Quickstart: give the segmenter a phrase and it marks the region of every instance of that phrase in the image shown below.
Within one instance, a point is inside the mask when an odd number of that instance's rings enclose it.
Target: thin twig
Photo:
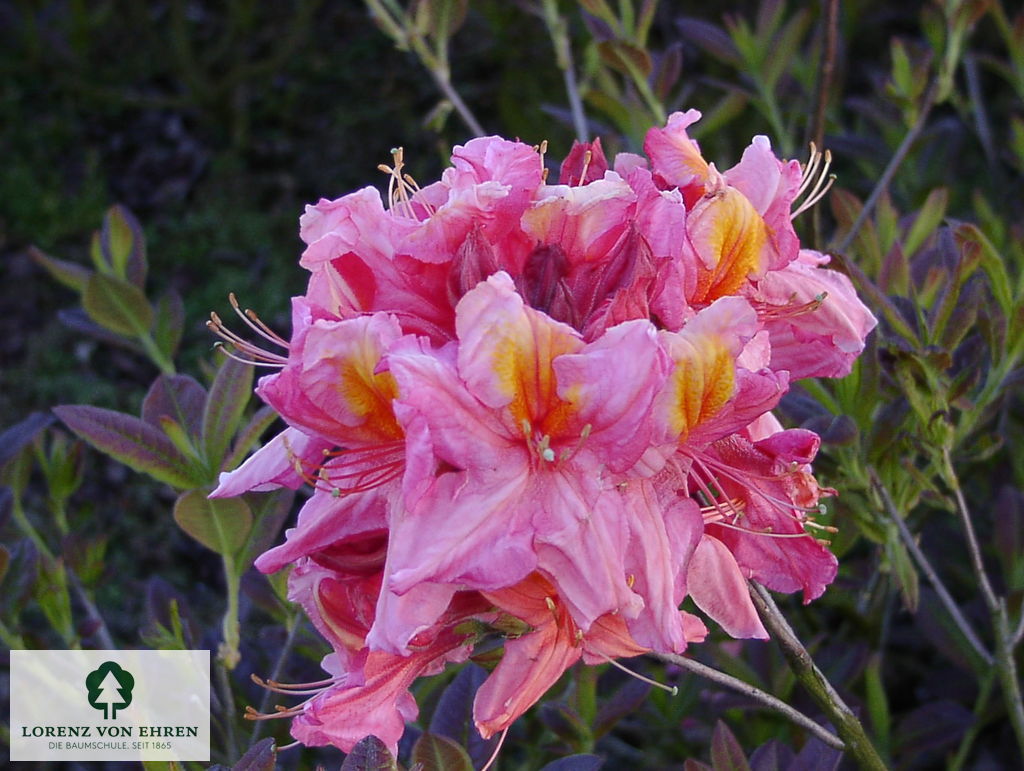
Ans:
[[[875,186],[850,229],[840,241],[827,251],[844,252],[852,242],[872,212],[878,200],[887,189],[893,177],[909,153],[912,145],[925,126],[938,92],[938,81],[934,80],[929,87],[920,110],[917,120],[907,133]]]
[[[214,665],[216,676],[217,688],[219,692],[220,700],[224,708],[224,716],[225,740],[227,745],[226,752],[227,756],[232,758],[238,756],[238,749],[234,725],[236,708],[228,670],[222,661],[218,660]]]
[[[477,138],[486,134],[482,126],[454,88],[446,74],[428,66],[428,68],[437,85],[451,103],[464,122]]]
[[[743,694],[784,715],[791,721],[805,728],[830,747],[840,750],[845,750],[845,745],[840,738],[804,714],[772,695],[746,682],[689,658],[673,654],[655,653],[653,656],[661,660],[678,666],[707,679]]]
[[[98,608],[88,595],[79,578],[69,567],[66,572],[76,596],[86,612],[87,616],[98,621],[99,626],[93,634],[104,650],[116,650],[117,646],[114,642],[104,619]]]
[[[823,21],[824,33],[823,49],[820,64],[820,74],[816,99],[816,107],[810,131],[810,138],[819,149],[825,146],[824,142],[826,118],[826,112],[829,94],[831,90],[837,54],[838,26],[838,12],[839,0],[825,0],[825,16]]]
[[[1013,643],[1004,599],[997,596],[989,580],[983,561],[980,546],[975,533],[971,516],[956,473],[948,447],[942,447],[943,479],[952,489],[965,535],[974,573],[982,594],[991,614],[995,641],[995,663],[1004,697],[1005,704],[1021,755],[1024,761],[1024,707],[1013,652]]]
[[[296,614],[289,620],[288,634],[279,652],[269,680],[275,682],[280,682],[288,658],[294,645],[301,622],[301,614]],[[274,693],[268,689],[264,693],[259,706],[258,712],[264,714],[268,713]],[[255,744],[260,738],[262,731],[262,726],[268,721],[256,720],[249,744]]]
[[[993,664],[993,658],[962,613],[923,551],[920,548],[896,507],[887,489],[880,479],[875,469],[871,468],[869,472],[872,484],[881,497],[888,516],[895,524],[906,547],[930,582],[943,605],[960,631],[974,650],[988,666]]]
[[[571,46],[565,19],[558,12],[558,6],[556,0],[542,0],[541,13],[556,53],[556,61],[562,73],[577,140],[582,143],[589,141],[589,134],[581,96],[579,92]]]
[[[877,752],[860,721],[842,699],[819,669],[784,617],[767,590],[755,582],[750,581],[750,596],[763,623],[781,650],[794,674],[830,719],[846,746],[846,750],[861,768],[873,771],[886,771],[886,765]]]

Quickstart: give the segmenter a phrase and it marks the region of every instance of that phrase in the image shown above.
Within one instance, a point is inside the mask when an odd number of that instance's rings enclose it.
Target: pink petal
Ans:
[[[691,596],[699,608],[720,624],[727,633],[736,638],[748,638],[765,639],[769,637],[760,620],[750,598],[746,578],[729,549],[716,538],[704,535],[700,541],[690,561],[687,584]]]

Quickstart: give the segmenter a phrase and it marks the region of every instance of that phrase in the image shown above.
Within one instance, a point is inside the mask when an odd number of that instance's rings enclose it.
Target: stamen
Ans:
[[[804,168],[800,185],[794,198],[794,202],[810,188],[803,202],[796,210],[791,213],[791,220],[818,203],[827,193],[835,181],[836,175],[828,173],[832,160],[831,153],[827,148],[822,155],[812,141],[810,148],[810,158]]]
[[[583,426],[576,444],[571,449],[563,450],[559,459],[563,463],[573,459],[581,449],[583,445],[590,435],[592,430],[592,424],[587,423]]]
[[[480,771],[488,771],[492,767],[496,760],[511,726],[509,726],[503,731],[492,755],[485,765]]]
[[[587,172],[592,159],[593,154],[591,150],[588,149],[584,154],[584,160],[579,180],[577,182],[577,186],[582,186],[586,177]]]
[[[638,680],[666,691],[673,696],[677,695],[679,691],[678,686],[669,686],[646,677],[628,668],[599,651],[595,651],[597,655],[604,659],[605,661]]]
[[[221,342],[216,345],[221,351],[232,358],[256,366],[284,367],[288,362],[288,357],[264,349],[240,336],[229,329],[216,312],[211,312],[207,326],[210,330],[233,348],[237,353],[227,350]],[[271,330],[249,309],[243,314],[233,293],[229,295],[229,300],[234,310],[247,325],[265,339],[288,351],[289,343]],[[251,357],[247,360],[244,356]]]

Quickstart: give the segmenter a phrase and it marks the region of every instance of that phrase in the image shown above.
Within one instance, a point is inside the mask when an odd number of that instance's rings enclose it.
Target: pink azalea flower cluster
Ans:
[[[255,563],[265,573],[292,566],[288,590],[333,648],[313,697],[286,713],[299,742],[349,748],[370,733],[394,748],[417,707],[408,690],[414,679],[467,659],[481,639],[503,639],[504,656],[475,697],[474,720],[484,738],[504,730],[578,660],[593,664],[652,651],[679,653],[708,633],[702,619],[679,609],[687,596],[732,637],[767,637],[748,595],[747,579],[812,600],[835,578],[836,559],[808,528],[823,493],[810,470],[820,439],[807,430],[784,430],[770,412],[795,378],[846,375],[875,322],[844,276],[824,267],[828,257],[801,248],[791,223],[798,197],[813,196],[819,172],[776,159],[765,137],[756,137],[737,165],[722,173],[704,159],[686,130],[700,115],[692,110],[647,133],[644,156],[620,153],[610,166],[598,142],[574,146],[555,185],[547,183],[542,149],[494,136],[457,146],[441,180],[422,188],[404,173],[397,150],[386,203],[374,187],[308,207],[300,222],[309,291],[293,301],[293,335],[278,354],[236,341],[236,346],[280,370],[260,380],[257,392],[290,426],[235,471],[223,476],[216,497],[307,483],[314,489],[284,541]]]

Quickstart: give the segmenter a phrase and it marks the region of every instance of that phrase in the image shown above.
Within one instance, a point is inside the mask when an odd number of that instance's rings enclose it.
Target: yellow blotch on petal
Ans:
[[[768,236],[764,221],[744,195],[734,188],[725,188],[698,205],[691,228],[691,235],[703,263],[698,265],[697,287],[690,301],[695,304],[708,304],[721,297],[735,293],[751,275],[761,272],[764,251]]]
[[[681,441],[695,428],[719,413],[734,393],[735,372],[733,359],[725,346],[711,339],[704,339],[699,347],[691,346],[688,354],[677,361],[670,379],[673,397],[669,415],[670,425]]]
[[[558,398],[556,377],[552,365],[553,360],[560,355],[577,351],[582,343],[567,332],[541,320],[531,318],[529,323],[508,324],[492,330],[497,337],[492,349],[491,367],[497,378],[501,392],[510,399],[509,409],[517,425],[521,425],[524,421],[536,427],[542,427],[544,432],[555,435],[567,416],[562,415],[570,406]]]
[[[392,402],[398,395],[397,383],[390,372],[374,373],[380,357],[380,351],[367,347],[357,355],[346,358],[340,362],[337,382],[340,395],[354,417],[364,419],[362,425],[382,440],[401,439],[404,435],[394,415]]]

